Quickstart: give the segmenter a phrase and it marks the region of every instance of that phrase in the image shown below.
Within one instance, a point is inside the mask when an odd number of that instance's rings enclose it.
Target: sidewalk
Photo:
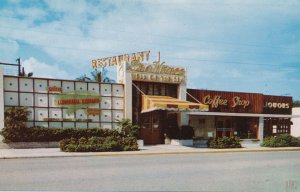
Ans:
[[[261,147],[256,144],[248,144],[243,146],[243,148],[233,149],[218,149],[200,148],[196,148],[183,146],[167,145],[163,145],[143,146],[139,151],[117,152],[63,152],[58,148],[46,148],[24,149],[0,149],[0,159],[6,159],[27,158],[36,158],[71,157],[97,156],[118,156],[141,155],[157,155],[180,154],[189,154],[212,153],[222,153],[245,152],[262,152],[285,151],[300,151],[300,147],[271,148]]]

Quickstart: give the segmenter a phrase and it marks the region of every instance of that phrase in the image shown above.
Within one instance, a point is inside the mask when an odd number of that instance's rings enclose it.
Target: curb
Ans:
[[[164,151],[160,152],[156,152],[126,153],[108,153],[100,154],[102,153],[92,154],[76,154],[76,153],[68,155],[60,155],[40,156],[42,155],[36,156],[25,156],[5,157],[0,157],[0,159],[19,159],[40,158],[53,158],[74,157],[107,157],[112,156],[110,157],[119,156],[136,156],[165,155],[178,155],[199,154],[210,154],[231,153],[236,153],[255,152],[253,153],[260,152],[283,152],[296,151],[300,151],[300,148],[293,149],[291,148],[285,149],[281,148],[279,149],[255,149],[235,150],[218,150],[218,148],[215,152],[214,150],[210,151],[169,151],[171,152]]]
[[[134,156],[159,155],[165,155],[188,154],[212,154],[225,153],[229,153],[240,152],[238,153],[245,152],[280,152],[287,151],[285,152],[292,151],[300,151],[300,147],[299,149],[276,149],[268,150],[270,149],[252,150],[233,150],[215,151],[185,151],[179,152],[181,151],[175,152],[153,152],[145,153],[127,154],[95,154],[95,156]]]

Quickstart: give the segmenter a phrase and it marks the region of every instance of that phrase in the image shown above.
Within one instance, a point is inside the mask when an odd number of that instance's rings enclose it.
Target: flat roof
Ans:
[[[300,118],[300,115],[292,115],[274,114],[264,114],[246,113],[235,113],[217,112],[188,112],[189,115],[198,115],[215,116],[229,116],[246,117],[260,117],[277,118]]]

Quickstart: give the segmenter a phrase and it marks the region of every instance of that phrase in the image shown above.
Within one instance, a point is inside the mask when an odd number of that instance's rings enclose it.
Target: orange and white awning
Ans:
[[[208,111],[209,107],[210,106],[199,103],[190,102],[167,96],[157,96],[143,95],[142,98],[142,113],[149,112],[156,110],[160,110],[177,111],[186,111],[195,112],[204,111]]]

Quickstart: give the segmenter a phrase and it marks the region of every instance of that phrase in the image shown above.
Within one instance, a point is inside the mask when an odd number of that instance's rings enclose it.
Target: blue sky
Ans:
[[[83,74],[89,74],[92,69],[90,64],[92,59],[121,54],[149,50],[153,61],[157,59],[157,52],[161,51],[161,59],[168,65],[186,67],[188,71],[188,88],[246,92],[256,92],[265,94],[284,95],[292,96],[296,100],[300,100],[300,0],[271,1],[251,0],[247,1],[227,0],[198,0],[175,0],[119,1],[47,0],[42,1],[22,0],[13,0],[9,1],[1,0],[0,5],[0,61],[14,63],[19,56],[27,72],[31,71],[37,76],[69,79],[73,79]],[[114,76],[116,70],[111,68],[111,75]]]

